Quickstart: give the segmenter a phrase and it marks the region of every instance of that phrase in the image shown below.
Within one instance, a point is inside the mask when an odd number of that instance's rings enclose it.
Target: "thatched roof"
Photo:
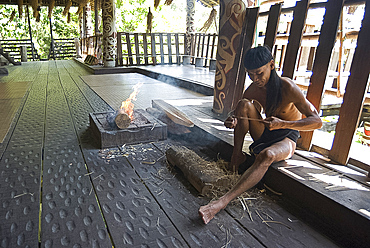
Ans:
[[[0,0],[0,5],[18,5],[18,0]],[[69,0],[55,0],[55,6],[62,6],[64,7],[68,1]],[[40,6],[49,6],[50,0],[40,0],[42,1],[38,1]],[[31,0],[23,0],[23,5],[31,5]],[[82,2],[80,1],[72,1],[72,6],[79,6],[79,2]]]

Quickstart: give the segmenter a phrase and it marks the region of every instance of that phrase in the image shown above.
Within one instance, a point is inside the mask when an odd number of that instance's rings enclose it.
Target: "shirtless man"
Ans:
[[[243,143],[246,133],[249,132],[254,141],[250,148],[251,153],[255,156],[255,160],[251,167],[244,172],[234,187],[227,193],[217,200],[211,202],[207,205],[200,207],[199,213],[206,225],[218,212],[226,207],[228,203],[258,183],[262,178],[271,164],[283,160],[290,158],[294,153],[299,135],[299,131],[311,131],[321,127],[322,122],[314,106],[307,100],[298,87],[291,79],[277,76],[275,69],[274,61],[269,48],[261,46],[248,50],[244,57],[244,65],[246,68],[249,76],[253,82],[245,91],[243,95],[243,99],[239,101],[233,114],[227,118],[224,124],[226,127],[234,129],[234,146],[229,169],[234,171],[238,171],[238,167],[246,160],[246,156],[242,151]],[[263,119],[258,106],[262,106],[265,112],[267,118]],[[302,119],[302,114],[306,117]]]

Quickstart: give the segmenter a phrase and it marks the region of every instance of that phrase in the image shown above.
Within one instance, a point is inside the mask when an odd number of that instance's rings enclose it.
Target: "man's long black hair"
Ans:
[[[281,87],[282,87],[281,79],[277,74],[275,69],[272,69],[271,72],[269,80],[266,86],[266,107],[265,112],[267,117],[271,116],[276,115],[276,112],[281,103],[282,99],[282,91]]]
[[[282,99],[281,78],[277,74],[275,69],[272,69],[268,83],[266,85],[267,90],[266,99],[266,108],[265,110],[266,116],[272,116],[276,114],[277,109],[281,103]],[[244,57],[244,66],[249,70],[257,69],[265,65],[271,61],[273,57],[271,53],[271,49],[267,46],[258,46],[247,51]]]

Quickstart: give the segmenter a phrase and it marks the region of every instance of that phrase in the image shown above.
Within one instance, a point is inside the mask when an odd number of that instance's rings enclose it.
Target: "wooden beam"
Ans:
[[[242,41],[241,46],[242,44],[241,52],[237,55],[235,59],[235,63],[238,63],[238,68],[237,72],[236,83],[234,91],[233,100],[231,109],[234,109],[239,101],[242,97],[244,89],[245,82],[246,76],[246,70],[243,63],[243,54],[251,48],[254,41],[255,34],[257,22],[259,14],[259,7],[254,8],[247,8],[246,21],[246,26],[242,34]]]
[[[338,26],[340,18],[344,3],[344,0],[339,1],[337,0],[330,0],[327,2],[326,9],[324,19],[319,38],[319,43],[315,57],[315,60],[313,65],[312,74],[309,87],[307,93],[307,98],[315,107],[319,112],[323,92],[327,74],[332,52],[336,39]],[[299,146],[304,149],[309,150],[311,143],[313,132],[301,132],[301,136],[302,138],[299,142]]]
[[[282,6],[280,2],[279,4],[276,4],[270,7],[270,10],[267,23],[265,39],[264,40],[264,45],[266,45],[270,47],[272,49],[275,43],[277,33],[280,17]]]
[[[301,42],[307,14],[309,4],[309,0],[304,0],[297,2],[294,11],[292,24],[287,47],[284,61],[283,66],[283,72],[282,76],[286,77],[293,78],[295,67],[298,51],[300,47]]]
[[[370,1],[366,1],[365,13],[361,29],[359,33],[357,44],[347,84],[343,98],[343,102],[340,110],[338,122],[336,128],[336,134],[334,139],[332,148],[329,153],[330,158],[342,164],[346,164],[348,159],[349,152],[352,142],[353,136],[357,128],[360,116],[363,106],[364,99],[368,85],[368,81],[370,69],[370,49],[369,45],[370,35]]]

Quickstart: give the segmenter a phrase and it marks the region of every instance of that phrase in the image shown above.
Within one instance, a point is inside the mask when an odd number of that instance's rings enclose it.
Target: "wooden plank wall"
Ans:
[[[308,9],[309,5],[309,0],[303,0],[296,3],[296,7],[294,9],[293,19],[287,47],[286,49],[282,76],[286,77],[293,78],[297,57],[300,46],[307,14]]]
[[[327,3],[324,19],[319,38],[319,44],[317,48],[315,59],[313,66],[311,79],[310,82],[311,84],[308,88],[307,94],[307,98],[315,107],[319,111],[322,98],[322,93],[324,89],[325,80],[327,75],[328,70],[332,52],[336,39],[337,35],[338,25],[341,14],[343,8],[344,0],[340,1],[336,0],[329,0]],[[302,138],[299,145],[303,148],[307,150],[310,148],[313,132],[301,132]]]
[[[264,45],[266,45],[272,49],[275,43],[276,37],[277,32],[280,18],[282,6],[280,2],[279,4],[272,5],[270,8],[267,24],[266,31],[266,33],[264,41]]]
[[[346,164],[354,133],[357,128],[360,115],[363,107],[364,99],[367,90],[370,68],[370,49],[369,45],[370,35],[370,0],[366,1],[365,13],[361,28],[358,36],[357,45],[350,71],[350,75],[347,84],[343,99],[343,102],[339,114],[340,117],[336,127],[336,133],[332,148],[329,153],[330,158],[342,164]],[[364,169],[370,170],[370,166]]]

